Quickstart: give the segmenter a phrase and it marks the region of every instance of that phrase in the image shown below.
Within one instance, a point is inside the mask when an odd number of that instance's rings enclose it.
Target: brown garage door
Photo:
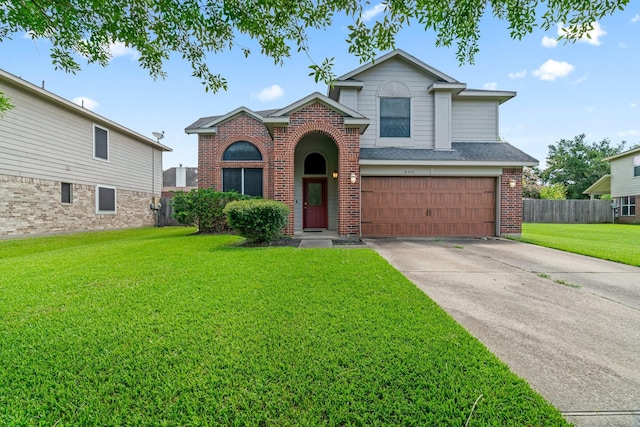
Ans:
[[[362,235],[367,236],[494,236],[496,232],[496,178],[478,177],[463,178],[459,177],[362,177]]]

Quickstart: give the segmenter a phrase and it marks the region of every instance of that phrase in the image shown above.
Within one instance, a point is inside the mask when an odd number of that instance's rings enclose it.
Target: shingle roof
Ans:
[[[523,152],[517,148],[505,142],[489,143],[452,143],[452,150],[448,151],[428,149],[392,148],[362,148],[360,151],[360,160],[393,160],[430,161],[492,162],[538,163],[536,159]]]
[[[225,116],[226,115],[217,115],[215,116],[209,116],[200,118],[186,128],[187,129],[198,129],[205,125]],[[257,114],[263,117],[266,117],[281,109],[271,109],[269,110],[253,111]]]

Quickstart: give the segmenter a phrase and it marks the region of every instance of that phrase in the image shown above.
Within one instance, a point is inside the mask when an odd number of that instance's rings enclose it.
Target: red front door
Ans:
[[[304,178],[303,183],[303,228],[328,228],[327,209],[327,178]]]

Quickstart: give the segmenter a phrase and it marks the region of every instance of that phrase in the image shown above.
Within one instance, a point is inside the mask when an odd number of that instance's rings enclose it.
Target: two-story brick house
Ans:
[[[515,92],[466,89],[465,85],[399,49],[338,78],[327,94],[313,93],[280,110],[253,111],[243,106],[223,115],[201,118],[186,128],[187,134],[197,134],[199,143],[199,186],[238,191],[282,201],[292,208],[286,234],[307,230],[328,229],[343,235],[382,236],[487,236],[520,234],[522,221],[521,175],[523,166],[536,166],[537,160],[499,139],[499,105],[515,96]]]

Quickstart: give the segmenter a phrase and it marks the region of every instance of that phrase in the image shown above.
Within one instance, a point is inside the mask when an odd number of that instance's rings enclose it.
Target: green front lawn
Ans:
[[[640,225],[610,224],[552,224],[524,223],[522,231],[521,241],[571,252],[636,266],[640,266]]]
[[[249,425],[301,426],[332,425],[466,425],[526,425],[545,426],[566,425],[561,415],[425,295],[373,251],[365,249],[244,248],[232,246],[241,239],[233,236],[195,236],[192,229],[168,228],[95,233],[0,242],[0,425],[146,425],[150,426]]]

